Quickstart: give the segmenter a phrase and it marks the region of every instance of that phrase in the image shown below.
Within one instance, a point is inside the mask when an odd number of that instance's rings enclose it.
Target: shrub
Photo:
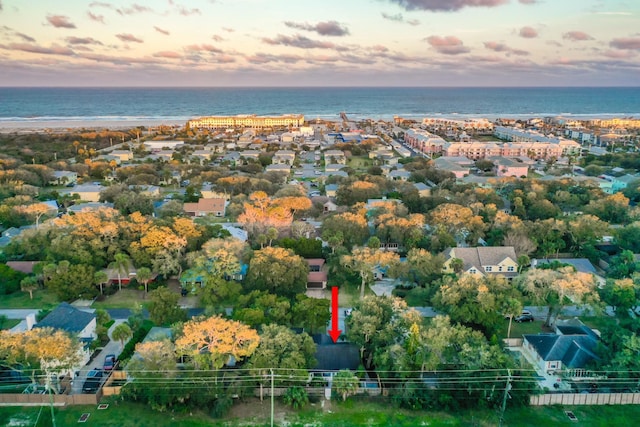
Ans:
[[[118,359],[123,362],[128,360],[132,356],[135,351],[135,345],[143,340],[154,325],[150,320],[145,320],[137,330],[135,330],[132,337],[127,343],[124,347]]]
[[[303,387],[297,386],[288,388],[283,396],[283,402],[287,405],[291,406],[295,409],[299,409],[303,407],[310,402],[306,391]]]

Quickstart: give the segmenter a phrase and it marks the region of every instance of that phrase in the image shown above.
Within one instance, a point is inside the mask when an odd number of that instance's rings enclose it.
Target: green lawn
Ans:
[[[543,328],[543,321],[525,322],[520,323],[513,321],[512,324],[510,338],[522,338],[522,335],[527,334],[535,334],[543,332],[550,332]],[[508,319],[504,319],[504,321],[501,325],[498,334],[498,338],[502,339],[507,337],[509,321]]]
[[[0,330],[8,330],[19,324],[21,321],[21,319],[5,319],[7,320],[3,320],[0,326]]]
[[[59,301],[55,295],[51,292],[43,289],[44,290],[38,290],[33,292],[33,299],[30,299],[29,293],[20,291],[7,295],[3,295],[0,299],[0,308],[5,309],[15,309],[32,308],[37,309],[52,308],[58,305]]]
[[[122,290],[117,292],[114,294],[97,300],[92,304],[92,308],[100,308],[104,309],[117,308],[123,308],[132,309],[136,307],[140,304],[146,304],[148,301],[148,295],[143,291],[124,288]]]
[[[369,167],[373,165],[373,161],[370,159],[366,157],[352,157],[347,160],[347,165],[357,171],[364,171]]]
[[[275,412],[276,425],[325,427],[338,426],[414,426],[427,425],[432,427],[445,426],[449,427],[466,426],[488,427],[498,425],[498,412],[493,410],[442,412],[411,411],[398,409],[384,401],[351,400],[344,403],[333,401],[327,404],[323,410],[318,403],[296,412],[276,403]],[[56,425],[61,426],[76,425],[82,413],[90,413],[86,425],[127,427],[140,426],[168,427],[177,425],[190,427],[209,426],[224,426],[229,427],[269,425],[270,404],[268,400],[248,399],[244,404],[236,405],[224,420],[216,420],[201,412],[186,413],[156,412],[143,405],[119,401],[116,405],[112,401],[107,409],[99,410],[94,406],[72,406],[55,409]],[[640,406],[634,405],[614,406],[585,406],[567,407],[553,406],[507,409],[504,418],[504,427],[570,426],[599,427],[634,425],[640,414]],[[28,426],[47,427],[51,426],[50,408],[24,407],[0,407],[0,427],[17,426]],[[564,413],[569,409],[578,417],[578,422],[572,421]]]

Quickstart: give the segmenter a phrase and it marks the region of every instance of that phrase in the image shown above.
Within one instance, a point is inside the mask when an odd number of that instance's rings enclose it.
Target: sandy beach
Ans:
[[[151,127],[163,125],[168,126],[184,126],[186,121],[168,120],[55,120],[51,121],[35,120],[31,121],[27,120],[12,121],[8,120],[6,121],[0,121],[0,133],[33,133],[51,131],[62,131],[68,129],[108,129],[112,130],[129,129],[140,126]]]

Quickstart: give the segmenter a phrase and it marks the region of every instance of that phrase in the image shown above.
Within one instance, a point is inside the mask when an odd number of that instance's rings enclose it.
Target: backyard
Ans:
[[[458,411],[450,413],[402,410],[373,398],[351,399],[344,403],[330,401],[322,408],[320,404],[310,405],[299,411],[295,411],[277,401],[275,407],[275,425],[302,426],[413,426],[419,425],[440,426],[472,426],[487,427],[498,425],[499,415],[496,410]],[[234,405],[230,413],[222,419],[216,420],[202,412],[184,413],[170,412],[160,413],[141,405],[110,399],[108,408],[100,410],[93,406],[72,406],[54,409],[57,426],[76,425],[83,414],[90,414],[85,423],[94,426],[149,426],[162,427],[175,425],[196,427],[212,425],[230,427],[269,425],[270,405],[268,399],[261,403],[258,399],[250,398]],[[640,416],[640,406],[625,405],[621,406],[592,406],[562,407],[558,406],[507,408],[504,418],[504,427],[564,426],[577,425],[585,427],[602,427],[616,425],[629,425]],[[48,427],[52,425],[49,407],[0,407],[0,427],[19,426]],[[564,412],[571,410],[579,422],[570,420]]]

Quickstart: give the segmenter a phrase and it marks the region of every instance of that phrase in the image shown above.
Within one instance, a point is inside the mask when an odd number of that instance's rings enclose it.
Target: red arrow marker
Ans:
[[[342,332],[338,327],[338,301],[339,287],[332,287],[332,307],[331,311],[332,319],[332,323],[331,328],[328,332],[334,343],[336,343]]]

